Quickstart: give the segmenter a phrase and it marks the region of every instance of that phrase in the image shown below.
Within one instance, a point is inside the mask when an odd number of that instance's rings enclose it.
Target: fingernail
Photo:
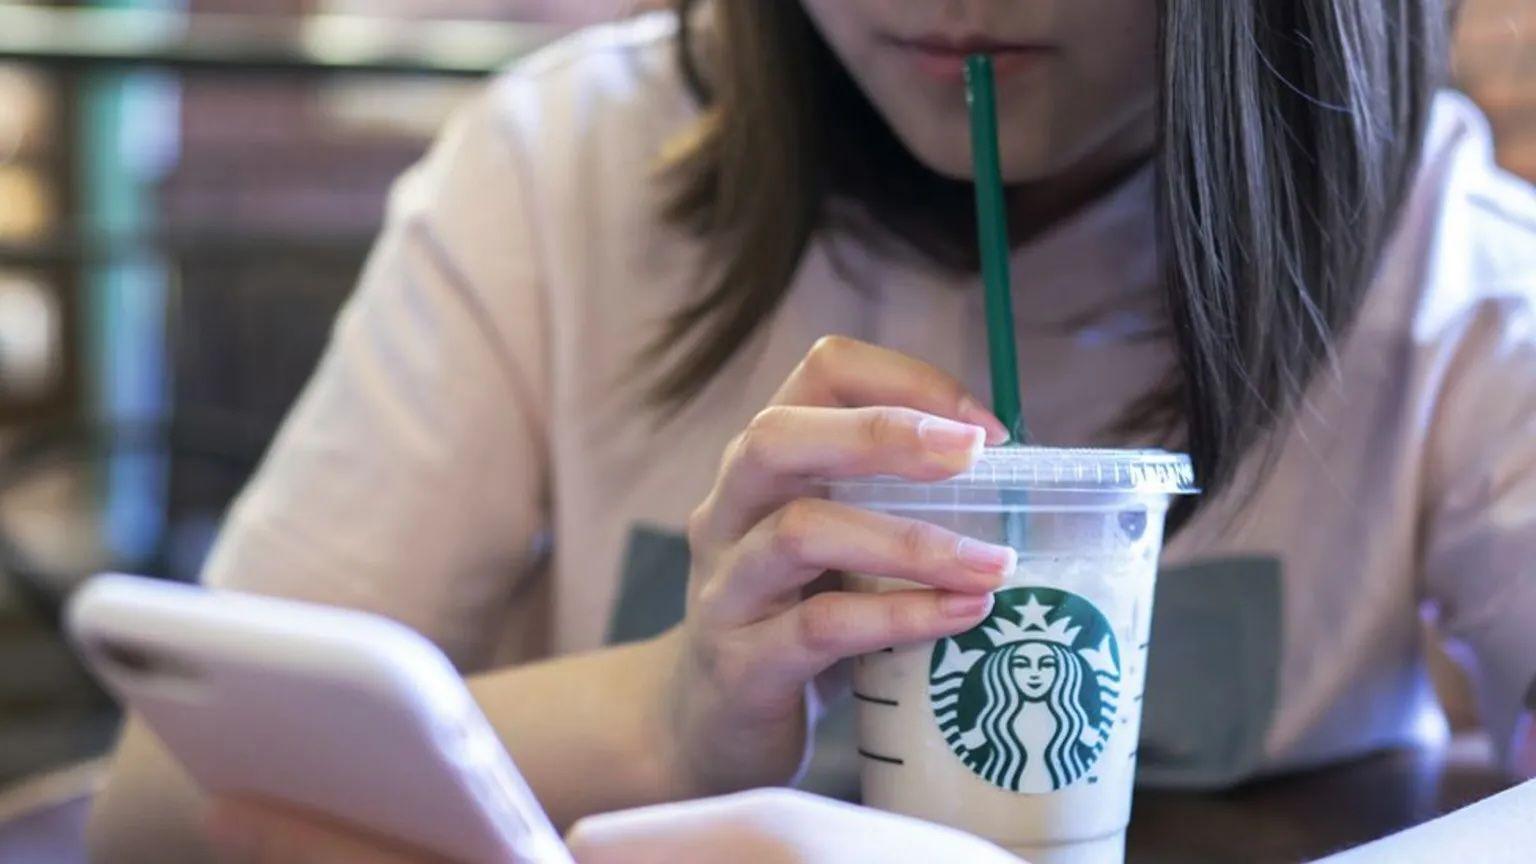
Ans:
[[[953,453],[977,450],[983,445],[985,430],[975,426],[960,423],[937,417],[927,417],[920,421],[917,430],[920,440],[931,450],[938,452]]]
[[[991,447],[1006,443],[1010,436],[1008,430],[994,414],[986,409],[971,396],[962,397],[958,412],[961,418],[983,428],[986,434],[985,443]]]
[[[1017,553],[1012,547],[995,545],[966,537],[959,540],[956,549],[956,556],[963,563],[972,569],[987,573],[1010,573],[1017,564]]]
[[[990,593],[981,595],[959,594],[947,594],[940,599],[940,607],[942,612],[949,617],[970,619],[980,616],[989,611],[993,603],[993,597]]]

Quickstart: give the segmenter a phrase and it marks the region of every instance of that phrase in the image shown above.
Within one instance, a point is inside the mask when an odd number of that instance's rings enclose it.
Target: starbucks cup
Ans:
[[[1189,457],[1165,452],[1008,447],[988,449],[970,472],[947,481],[927,484],[880,477],[834,484],[831,497],[844,503],[933,523],[959,533],[1017,549],[1019,565],[996,594],[993,609],[979,626],[955,637],[860,657],[855,668],[863,797],[867,805],[959,828],[986,838],[1036,864],[1121,864],[1130,810],[1157,563],[1170,496],[1195,493]],[[905,581],[852,574],[853,589],[880,592],[918,587]]]

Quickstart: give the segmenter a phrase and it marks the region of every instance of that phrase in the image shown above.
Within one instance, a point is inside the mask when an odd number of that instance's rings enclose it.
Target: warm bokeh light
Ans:
[[[1456,43],[1455,68],[1457,84],[1468,92],[1488,113],[1497,137],[1500,160],[1507,168],[1536,181],[1536,3],[1531,0],[1463,0]]]

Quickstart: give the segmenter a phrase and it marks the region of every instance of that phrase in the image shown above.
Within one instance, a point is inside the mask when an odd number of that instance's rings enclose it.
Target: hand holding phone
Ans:
[[[451,664],[429,641],[400,624],[365,613],[123,576],[101,576],[81,588],[69,606],[69,630],[83,657],[114,695],[140,716],[205,791],[225,798],[261,800],[320,814],[407,845],[468,864],[570,864],[570,854]]]

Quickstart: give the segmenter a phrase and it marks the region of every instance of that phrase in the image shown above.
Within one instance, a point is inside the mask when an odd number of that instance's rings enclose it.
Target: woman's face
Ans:
[[[1096,158],[1116,164],[1152,149],[1155,127],[1156,61],[1156,3],[1152,0],[800,0],[822,34],[906,147],[928,167],[955,179],[971,177],[971,159],[963,76],[964,56],[979,51],[993,55],[996,72],[1003,173],[1010,184],[1042,180]]]
[[[1025,698],[1030,701],[1038,701],[1044,698],[1055,681],[1058,673],[1058,661],[1048,646],[1042,643],[1023,643],[1012,659],[1011,668],[1015,680]]]

